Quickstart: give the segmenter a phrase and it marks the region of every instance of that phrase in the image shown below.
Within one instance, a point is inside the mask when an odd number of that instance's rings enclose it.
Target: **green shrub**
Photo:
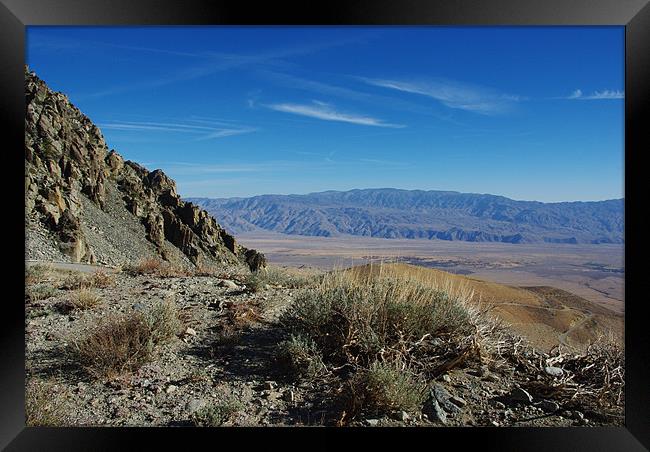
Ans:
[[[344,273],[333,273],[326,276],[317,287],[305,290],[300,294],[281,321],[295,334],[310,337],[322,351],[325,359],[334,362],[353,362],[357,364],[367,365],[376,359],[380,351],[402,349],[402,345],[414,343],[425,336],[456,335],[470,334],[473,330],[470,316],[461,300],[413,281],[396,278],[378,278],[359,281]]]
[[[349,414],[355,414],[362,411],[368,414],[383,414],[401,410],[411,413],[417,413],[428,396],[428,388],[426,382],[419,376],[405,368],[400,360],[389,362],[374,361],[369,368],[358,371],[348,383],[347,390],[344,395]]]
[[[301,377],[311,379],[324,374],[327,370],[320,353],[312,339],[301,336],[291,336],[291,338],[278,344],[275,357],[278,365],[289,375],[293,377]]]
[[[244,406],[237,400],[233,398],[229,398],[221,402],[204,408],[203,408],[192,414],[192,421],[195,426],[204,427],[215,427],[220,426],[231,419],[237,412],[243,410]]]
[[[47,299],[53,297],[57,295],[57,290],[53,287],[48,284],[40,284],[36,285],[27,287],[26,292],[27,295],[30,300],[35,301]]]

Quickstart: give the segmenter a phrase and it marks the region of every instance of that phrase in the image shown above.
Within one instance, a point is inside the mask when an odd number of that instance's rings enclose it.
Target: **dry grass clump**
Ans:
[[[83,289],[78,289],[73,292],[72,293],[69,300],[68,299],[67,306],[72,310],[86,310],[94,308],[102,304],[102,298],[90,289],[82,288]]]
[[[217,427],[222,425],[232,419],[235,414],[244,409],[244,405],[239,401],[233,397],[227,397],[218,403],[199,409],[197,412],[193,413],[191,419],[194,425],[200,427]]]
[[[55,382],[48,380],[32,379],[26,384],[25,399],[26,426],[60,426],[69,425],[68,414],[65,394],[61,394],[57,391],[58,386]]]
[[[125,373],[134,371],[144,364],[152,359],[155,347],[168,341],[178,334],[181,328],[175,308],[171,302],[162,302],[143,312],[137,311],[127,315],[113,316],[104,320],[80,340],[73,342],[73,354],[77,361],[90,374],[98,378],[105,377],[110,379]]]
[[[188,271],[172,264],[170,262],[157,258],[148,258],[140,261],[138,264],[126,266],[124,270],[129,273],[136,275],[149,275],[164,278],[188,276]]]
[[[97,288],[105,288],[111,286],[115,281],[114,276],[102,270],[98,270],[91,274],[84,274],[79,272],[70,274],[60,283],[59,287],[66,290],[75,290]]]

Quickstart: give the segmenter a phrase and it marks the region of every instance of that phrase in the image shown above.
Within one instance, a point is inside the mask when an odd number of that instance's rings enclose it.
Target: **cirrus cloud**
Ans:
[[[380,119],[369,116],[338,111],[331,105],[327,103],[313,100],[311,104],[299,104],[289,103],[269,104],[265,107],[277,111],[305,116],[328,121],[335,121],[361,125],[380,127],[399,128],[407,127],[404,125],[388,123]]]

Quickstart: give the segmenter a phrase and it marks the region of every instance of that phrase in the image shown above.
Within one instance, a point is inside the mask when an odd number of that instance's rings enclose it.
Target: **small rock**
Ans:
[[[511,400],[516,401],[531,403],[533,400],[533,398],[528,392],[521,388],[517,387],[516,387],[511,391],[510,396]]]
[[[142,302],[137,302],[132,305],[132,308],[137,311],[141,311],[145,310],[146,307],[145,304],[141,303]]]
[[[537,404],[538,407],[544,411],[547,412],[553,413],[559,410],[559,406],[556,402],[545,400],[543,400]]]
[[[544,372],[548,375],[558,378],[563,376],[564,374],[564,370],[558,367],[548,366],[544,368]]]
[[[496,382],[500,381],[498,376],[492,373],[489,373],[483,377],[484,380],[490,382]]]
[[[188,327],[185,332],[185,334],[193,336],[196,336],[197,334],[196,330],[190,327]]]
[[[449,400],[456,405],[462,408],[463,407],[468,403],[463,399],[460,397],[456,396],[452,396]]]
[[[295,395],[293,390],[289,390],[283,394],[283,399],[288,402],[294,402],[295,400]]]
[[[170,394],[174,392],[178,389],[178,387],[174,385],[170,385],[166,388],[165,392],[168,394]]]
[[[448,374],[444,374],[442,377],[442,380],[446,382],[451,382],[451,378]]]
[[[237,284],[230,280],[221,280],[218,284],[219,287],[222,287],[230,289],[235,289],[238,287]]]
[[[186,404],[186,409],[191,413],[193,413],[199,410],[207,405],[206,401],[202,399],[193,399]]]
[[[441,407],[436,399],[432,398],[428,404],[432,415],[433,419],[445,424],[447,423],[447,416],[445,412]]]
[[[496,401],[495,403],[495,407],[499,409],[505,409],[505,404],[499,401]]]
[[[572,416],[573,419],[578,420],[582,420],[584,417],[583,413],[579,411],[573,411]]]
[[[379,424],[379,420],[377,419],[366,419],[365,422],[368,426],[374,427],[378,425]]]
[[[409,414],[406,412],[402,410],[393,414],[393,417],[397,420],[404,422],[408,421],[410,418]]]
[[[497,421],[493,420],[491,421],[491,425],[495,427],[499,427],[500,425]]]
[[[265,389],[270,390],[274,389],[277,386],[275,382],[273,381],[265,381],[264,386]]]

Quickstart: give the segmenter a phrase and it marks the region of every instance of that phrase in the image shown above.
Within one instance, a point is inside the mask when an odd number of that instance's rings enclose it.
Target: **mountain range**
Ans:
[[[603,201],[546,203],[534,201],[519,201],[496,195],[464,193],[449,191],[432,191],[381,188],[377,189],[356,189],[348,191],[327,191],[302,195],[264,195],[245,198],[186,198],[191,202],[207,210],[231,233],[266,231],[311,236],[335,236],[344,235],[391,238],[458,240],[476,242],[535,243],[624,243],[624,199],[616,199]]]

